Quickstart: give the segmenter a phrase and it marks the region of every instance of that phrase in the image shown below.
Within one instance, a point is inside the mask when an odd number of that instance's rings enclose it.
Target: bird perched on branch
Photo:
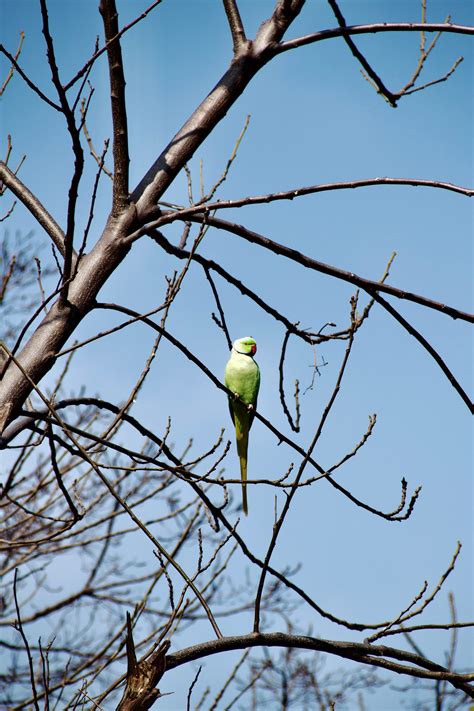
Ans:
[[[247,471],[248,436],[254,417],[260,383],[260,373],[259,368],[253,357],[258,349],[255,340],[249,336],[234,341],[230,357],[225,370],[225,385],[235,396],[229,396],[229,407],[232,420],[235,426],[237,450],[240,464],[242,486],[243,508],[244,513],[248,515],[247,494],[246,489]]]

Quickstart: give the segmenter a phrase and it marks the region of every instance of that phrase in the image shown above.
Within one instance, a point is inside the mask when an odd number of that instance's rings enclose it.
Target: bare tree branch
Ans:
[[[38,199],[20,180],[8,167],[3,161],[0,161],[0,179],[26,207],[44,229],[50,237],[63,257],[65,254],[65,234],[57,223]]]
[[[342,36],[354,56],[360,63],[374,84],[378,91],[394,109],[397,105],[397,97],[387,88],[382,80],[373,69],[364,56],[359,50],[349,35],[344,33]],[[332,9],[341,29],[343,30],[347,28],[347,25],[344,17],[336,1],[337,0],[327,0]]]
[[[154,0],[148,8],[131,22],[125,26],[101,48],[95,51],[91,58],[86,63],[68,83],[64,85],[64,90],[67,91],[81,78],[87,73],[98,58],[108,49],[109,45],[122,37],[126,32],[143,19],[156,7],[163,1],[161,0]]]
[[[111,92],[110,90],[113,127],[113,146],[114,166],[112,215],[117,216],[128,203],[128,187],[129,165],[127,118],[125,99],[125,81],[118,26],[118,15],[115,0],[100,0],[99,10],[103,20],[106,39]]]
[[[417,340],[435,361],[467,406],[472,414],[474,411],[474,404],[464,389],[454,375],[438,352],[433,347],[413,326],[382,297],[377,293],[373,291],[372,297],[405,328],[405,330]]]
[[[80,139],[80,133],[75,121],[74,112],[69,105],[66,93],[61,84],[55,53],[53,40],[49,26],[49,20],[46,0],[40,0],[40,4],[42,20],[42,29],[46,44],[48,62],[50,67],[52,80],[57,92],[63,114],[66,120],[67,128],[71,138],[74,157],[74,169],[68,193],[67,226],[66,232],[63,277],[64,288],[61,294],[60,300],[62,304],[67,298],[70,277],[74,266],[73,262],[74,252],[73,246],[75,225],[75,217],[79,186],[84,166],[84,157]]]
[[[399,674],[408,674],[419,678],[432,679],[445,679],[474,699],[474,686],[470,683],[474,678],[474,674],[457,674],[422,656],[391,647],[349,642],[339,642],[275,632],[276,633],[262,633],[231,637],[199,644],[166,656],[166,668],[170,670],[190,661],[194,661],[219,652],[262,646],[296,647],[324,652],[393,671]],[[404,663],[395,663],[392,659]]]
[[[229,25],[231,31],[233,42],[234,56],[236,56],[247,41],[237,2],[237,0],[223,0],[223,2]]]
[[[61,112],[61,107],[57,104],[51,100],[41,91],[37,85],[32,82],[21,68],[13,55],[0,43],[0,52],[4,54],[9,60],[14,68],[33,92],[37,94],[40,98],[50,106],[56,110]]]
[[[12,62],[12,65],[0,89],[0,97],[2,96],[6,88],[13,77],[15,66]],[[24,40],[25,34],[22,30],[20,36],[18,47],[14,57],[11,57],[16,64],[21,52]]]
[[[444,23],[371,23],[373,24],[347,26],[344,28],[335,28],[316,32],[290,40],[282,42],[277,46],[271,49],[274,54],[279,54],[286,51],[317,42],[338,37],[343,37],[362,34],[371,34],[387,32],[442,32],[470,35],[474,35],[474,27],[468,26]]]

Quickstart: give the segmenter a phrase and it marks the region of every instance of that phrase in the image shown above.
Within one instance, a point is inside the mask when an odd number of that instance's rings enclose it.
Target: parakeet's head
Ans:
[[[244,337],[234,341],[233,345],[233,349],[239,353],[253,356],[257,351],[257,346],[256,342],[253,338],[249,337]]]

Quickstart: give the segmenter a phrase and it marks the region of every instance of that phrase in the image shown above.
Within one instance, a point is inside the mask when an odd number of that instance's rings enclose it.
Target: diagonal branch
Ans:
[[[385,283],[377,282],[313,259],[295,249],[286,246],[276,242],[256,232],[249,230],[241,225],[206,214],[194,214],[190,215],[187,209],[184,214],[189,221],[200,223],[205,219],[208,225],[227,231],[265,248],[276,254],[284,256],[305,267],[337,278],[355,285],[361,288],[368,293],[381,292],[433,309],[450,316],[454,319],[460,319],[474,324],[474,315],[430,299],[421,295],[398,288]],[[180,213],[166,213],[160,219],[143,229],[143,231],[148,231],[153,227],[161,226],[182,218]],[[130,235],[130,240],[135,238],[135,234]]]
[[[111,43],[123,36],[126,32],[143,19],[158,5],[163,1],[161,0],[154,0],[151,5],[132,21],[126,25],[113,37],[107,42],[100,49],[96,50],[92,56],[70,81],[64,85],[64,90],[67,91],[81,78],[87,73],[98,58],[108,49],[109,43]]]
[[[46,209],[41,203],[9,168],[3,161],[0,161],[0,182],[3,182],[24,205],[30,212],[44,229],[50,237],[63,257],[65,254],[65,235],[60,227]]]
[[[35,92],[40,98],[50,106],[56,110],[61,112],[61,107],[46,96],[39,88],[34,82],[32,82],[22,69],[13,55],[0,43],[0,52],[4,54],[8,59],[11,63],[13,68],[15,69],[25,82],[31,90]]]
[[[405,330],[416,339],[431,356],[446,376],[453,387],[458,393],[467,406],[471,413],[474,413],[474,404],[461,385],[439,354],[424,337],[420,332],[416,329],[397,311],[391,306],[392,305],[377,293],[373,291],[372,298],[377,302],[402,325]]]
[[[225,115],[260,69],[273,57],[272,49],[283,37],[285,33],[304,5],[304,0],[279,0],[271,17],[262,23],[254,40],[234,58],[229,68],[204,100],[196,109],[149,169],[131,195],[131,201],[136,203],[139,218],[143,221],[147,214],[153,211],[157,202],[185,164]]]
[[[344,40],[354,56],[362,66],[367,74],[372,80],[377,90],[387,101],[392,107],[396,108],[397,104],[397,96],[392,93],[385,85],[382,80],[372,68],[364,56],[357,47],[349,35],[343,34]],[[327,0],[332,9],[341,29],[345,29],[347,26],[345,19],[336,1],[337,0]]]
[[[118,26],[118,15],[115,0],[100,0],[99,10],[103,20],[108,59],[113,129],[113,153],[114,159],[113,198],[112,215],[118,215],[124,209],[128,201],[129,161],[127,119],[125,97],[125,81]]]
[[[6,88],[13,77],[15,67],[13,62],[2,85],[0,88],[0,97],[2,96]],[[17,63],[19,57],[21,52],[25,36],[25,34],[22,30],[20,33],[20,38],[18,46],[16,53],[13,58],[14,62]]]

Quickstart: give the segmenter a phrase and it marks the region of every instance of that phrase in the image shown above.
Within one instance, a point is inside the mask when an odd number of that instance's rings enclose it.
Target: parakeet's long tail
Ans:
[[[237,428],[236,436],[237,434],[237,448],[240,464],[242,487],[243,510],[246,516],[248,514],[247,489],[246,485],[247,479],[247,463],[248,441],[248,432],[239,432]]]

